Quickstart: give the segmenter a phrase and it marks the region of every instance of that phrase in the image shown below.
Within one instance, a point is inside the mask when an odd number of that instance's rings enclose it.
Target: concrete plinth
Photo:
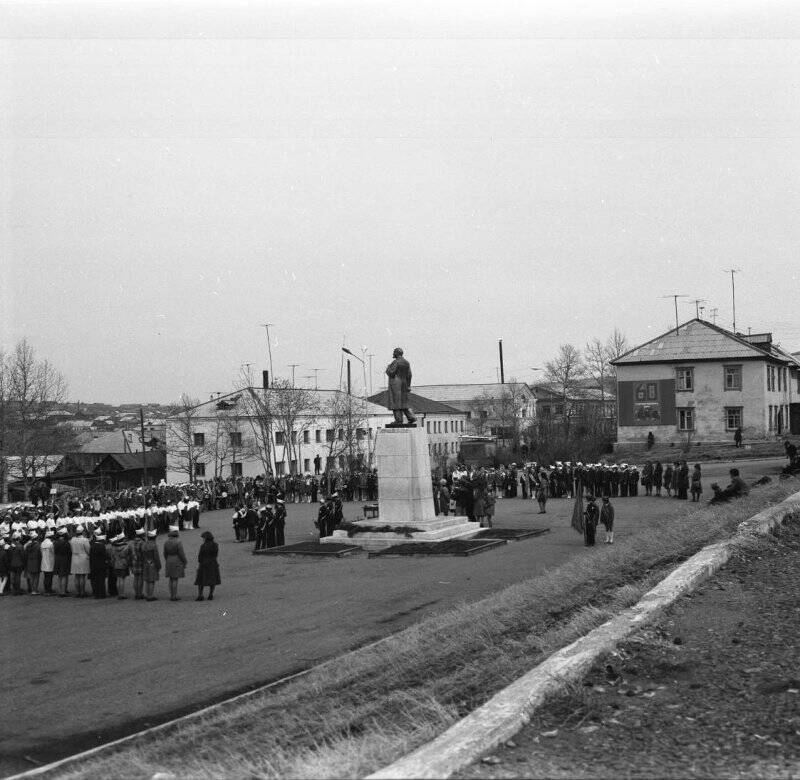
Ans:
[[[349,537],[346,531],[335,531],[332,536],[324,538],[322,542],[350,542],[371,551],[383,549],[396,544],[425,541],[435,542],[474,536],[480,529],[477,524],[462,516],[436,516],[434,510],[431,474],[427,435],[423,427],[413,428],[385,428],[377,431],[375,449],[375,464],[378,470],[379,514],[377,518],[352,523],[363,528],[389,526],[398,530],[358,533]],[[411,528],[417,531],[399,530]]]

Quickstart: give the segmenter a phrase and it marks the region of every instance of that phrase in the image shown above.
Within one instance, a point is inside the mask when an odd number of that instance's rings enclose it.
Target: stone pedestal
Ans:
[[[349,538],[346,531],[335,531],[332,536],[324,538],[322,542],[337,542],[348,541],[369,550],[377,550],[401,543],[428,541],[440,541],[473,536],[480,530],[477,524],[462,516],[436,516],[434,511],[430,464],[427,435],[423,427],[409,428],[397,427],[377,430],[375,449],[375,464],[378,470],[379,514],[377,518],[352,524],[363,527],[392,527],[391,531],[357,533]]]

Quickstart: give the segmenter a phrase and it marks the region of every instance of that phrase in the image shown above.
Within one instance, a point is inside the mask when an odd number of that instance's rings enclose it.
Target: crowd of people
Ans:
[[[4,594],[8,585],[10,595],[23,594],[87,598],[87,579],[93,598],[127,599],[126,581],[132,577],[133,599],[155,601],[154,589],[162,571],[168,581],[171,601],[179,600],[177,593],[178,581],[184,577],[187,560],[179,536],[183,529],[200,527],[200,504],[197,487],[161,484],[147,489],[81,494],[74,492],[59,499],[48,497],[49,502],[10,506],[0,513],[0,595]],[[213,590],[220,582],[217,544],[209,531],[203,531],[195,583],[198,588],[198,600],[204,600],[203,588],[209,587],[209,598],[213,598]],[[168,534],[160,554],[156,538],[163,533]]]

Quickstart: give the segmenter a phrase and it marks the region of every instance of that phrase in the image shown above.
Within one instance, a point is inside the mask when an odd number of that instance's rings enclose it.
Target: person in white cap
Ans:
[[[144,527],[140,527],[135,530],[135,538],[130,542],[131,554],[131,569],[133,577],[134,600],[140,600],[144,599],[143,588],[143,568],[142,545],[144,544],[146,531]]]
[[[86,598],[86,578],[90,571],[89,552],[90,554],[90,544],[88,540],[84,535],[84,528],[82,524],[78,524],[75,529],[75,535],[70,541],[71,553],[70,573],[74,578],[76,592],[75,595],[78,598]]]
[[[72,553],[67,528],[62,526],[58,531],[56,540],[54,542],[54,570],[59,582],[59,593],[60,597],[65,597],[69,595],[68,586],[71,564],[71,557]]]
[[[111,540],[111,558],[116,582],[117,596],[117,600],[123,600],[127,598],[125,594],[125,586],[126,578],[130,573],[132,562],[132,550],[123,532],[121,532]]]
[[[54,595],[52,585],[53,581],[55,560],[54,551],[54,531],[50,528],[45,532],[45,537],[40,546],[41,556],[41,569],[44,579],[44,591],[45,595],[50,596]]]
[[[41,566],[41,553],[39,539],[36,529],[30,532],[30,538],[24,546],[26,555],[25,560],[25,573],[27,582],[28,592],[31,595],[39,595],[39,585]]]
[[[104,599],[107,597],[106,582],[108,575],[108,553],[105,536],[100,528],[95,533],[90,545],[90,551],[89,555],[90,563],[90,579],[92,590],[93,598],[98,599]]]

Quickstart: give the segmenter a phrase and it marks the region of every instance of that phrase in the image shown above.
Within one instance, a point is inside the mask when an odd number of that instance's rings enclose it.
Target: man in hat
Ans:
[[[41,568],[44,578],[44,591],[45,595],[50,596],[54,595],[52,586],[55,566],[54,545],[54,532],[52,528],[48,528],[45,533],[45,536],[40,546],[41,562]]]
[[[89,559],[90,568],[89,577],[94,599],[102,599],[106,598],[106,581],[108,574],[108,554],[106,542],[106,537],[99,528],[90,544]]]
[[[599,519],[599,512],[595,498],[592,494],[587,497],[587,505],[584,514],[584,526],[585,546],[595,546],[595,534]]]
[[[615,510],[608,496],[604,496],[602,499],[602,505],[600,511],[600,521],[603,525],[605,529],[605,544],[613,544],[613,534]]]
[[[285,529],[287,514],[285,501],[281,496],[277,496],[275,506],[275,522],[274,526],[275,530],[275,536],[274,538],[275,546],[285,546]]]
[[[385,373],[389,377],[387,394],[388,406],[394,413],[394,423],[390,423],[387,427],[397,427],[403,425],[403,416],[407,418],[409,427],[415,425],[416,419],[409,410],[408,395],[410,389],[412,376],[410,364],[403,356],[403,350],[398,347],[393,350],[393,361],[388,365]]]
[[[135,537],[129,544],[131,551],[131,570],[133,577],[134,600],[140,600],[144,599],[143,588],[143,565],[142,548],[145,538],[145,527],[140,527],[135,529]]]

